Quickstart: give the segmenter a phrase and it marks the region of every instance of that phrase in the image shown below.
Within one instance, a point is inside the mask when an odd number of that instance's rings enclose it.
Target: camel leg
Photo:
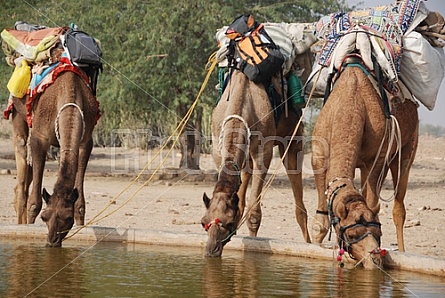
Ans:
[[[396,165],[395,167],[391,167],[391,172],[393,179],[394,186],[398,183],[398,189],[394,199],[393,216],[393,221],[395,225],[396,229],[397,241],[399,251],[403,252],[405,251],[404,242],[403,230],[406,217],[406,211],[404,203],[404,198],[406,194],[407,185],[409,176],[409,174],[405,172],[398,181],[398,170]]]
[[[311,243],[310,235],[309,234],[307,224],[307,211],[304,204],[303,199],[303,193],[302,170],[303,159],[302,142],[292,141],[286,157],[283,161],[285,167],[289,178],[294,196],[295,204],[295,214],[297,222],[301,229],[304,238],[307,243]],[[279,149],[280,155],[282,158],[285,150],[284,144],[279,143]]]
[[[30,142],[32,155],[33,177],[33,185],[27,208],[28,208],[28,223],[34,223],[36,218],[40,212],[42,207],[42,184],[44,168],[45,167],[46,155],[49,148],[49,144],[42,142],[36,135],[38,133],[34,131],[30,138]]]
[[[13,142],[15,154],[17,177],[17,183],[14,189],[15,194],[14,205],[17,216],[17,224],[27,224],[27,212],[26,212],[29,189],[32,179],[32,168],[27,162],[27,145],[29,130],[27,123],[23,119],[22,117],[17,117],[17,114],[13,113],[12,117],[13,133]]]
[[[405,252],[403,230],[406,217],[406,211],[404,203],[404,199],[407,191],[410,169],[414,161],[417,148],[418,141],[417,130],[414,136],[409,143],[404,146],[401,151],[401,167],[399,170],[398,158],[395,158],[390,165],[390,168],[393,180],[394,187],[398,186],[395,196],[393,211],[393,219],[396,229],[398,249],[401,252]],[[400,169],[400,178],[398,181],[398,175]]]
[[[267,174],[267,171],[270,165],[273,153],[273,143],[269,141],[264,147],[264,153],[256,153],[253,157],[253,171],[252,184],[249,203],[248,213],[246,214],[247,218],[247,223],[249,230],[251,236],[257,236],[258,231],[261,224],[262,212],[260,203],[261,199],[261,195],[263,188],[265,178]]]
[[[250,159],[246,160],[245,164],[241,173],[241,185],[237,193],[239,198],[239,202],[238,207],[239,205],[240,214],[241,218],[243,216],[246,202],[246,196],[248,185],[250,181],[252,174],[252,160],[249,158]]]
[[[317,212],[314,217],[312,228],[312,238],[314,242],[321,244],[323,240],[329,231],[330,225],[329,219],[327,214],[328,210],[325,192],[326,188],[326,171],[328,167],[327,160],[328,154],[325,150],[329,150],[328,145],[324,142],[320,141],[322,138],[318,140],[312,139],[312,157],[311,162],[314,174],[314,179],[317,190],[318,196],[318,203]]]
[[[75,210],[74,214],[76,225],[84,225],[85,216],[86,210],[85,198],[84,193],[84,179],[87,166],[92,150],[93,146],[93,141],[94,140],[90,139],[85,146],[80,147],[79,151],[79,155],[78,170],[76,176],[75,188],[78,190],[79,196],[75,203]]]

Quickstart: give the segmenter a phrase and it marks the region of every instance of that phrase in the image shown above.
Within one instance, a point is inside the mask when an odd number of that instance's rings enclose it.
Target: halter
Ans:
[[[357,243],[365,238],[370,235],[373,236],[378,243],[379,248],[380,247],[381,241],[380,242],[380,237],[376,237],[372,232],[367,232],[356,239],[354,240],[348,240],[345,234],[346,230],[350,228],[353,228],[361,226],[367,227],[374,226],[379,228],[381,227],[381,223],[377,222],[368,222],[362,219],[361,217],[360,221],[350,225],[346,226],[341,226],[339,223],[340,239],[340,246],[341,248],[345,248],[349,252],[350,249],[353,244]]]
[[[222,226],[222,224],[219,219],[220,218],[216,218],[216,219],[204,225],[204,228],[206,232],[208,231],[211,226],[211,225],[215,224],[219,226]]]
[[[332,228],[337,224],[339,225],[339,243],[340,249],[346,250],[350,255],[350,257],[354,259],[354,258],[350,252],[353,244],[357,243],[365,238],[370,235],[374,237],[380,247],[381,242],[380,237],[376,236],[371,232],[367,232],[362,235],[354,240],[348,240],[345,233],[347,229],[359,227],[361,226],[366,227],[376,227],[381,228],[381,223],[373,221],[370,222],[366,221],[362,218],[355,223],[347,226],[341,226],[340,222],[340,218],[335,215],[333,211],[333,202],[338,192],[348,184],[344,183],[331,190],[330,186],[335,182],[339,180],[347,180],[352,181],[348,178],[334,178],[328,185],[328,187],[325,193],[328,195],[329,193],[328,204],[328,213],[330,220],[330,228],[328,241],[332,240],[331,239]]]
[[[225,225],[221,222],[219,218],[215,218],[214,220],[208,223],[203,226],[206,232],[208,232],[208,231],[212,225],[217,225],[218,229],[221,227],[222,227],[228,231],[229,231],[229,235],[225,238],[219,241],[223,242],[223,244],[225,244],[230,241],[231,237],[236,234],[236,226],[234,229],[230,229]]]

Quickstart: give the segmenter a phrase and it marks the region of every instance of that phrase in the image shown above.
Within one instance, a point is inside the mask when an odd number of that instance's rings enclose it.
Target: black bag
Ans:
[[[101,59],[102,55],[102,52],[98,44],[95,39],[86,33],[82,31],[77,30],[69,29],[65,35],[64,47],[68,54],[70,59],[73,64],[79,67],[85,67],[102,68],[102,63]]]
[[[229,25],[225,33],[228,38],[232,40],[237,40],[244,37],[245,36],[250,32],[254,31],[259,25],[260,24],[256,21],[254,19],[251,15],[241,15],[234,20],[231,25]]]
[[[229,27],[226,32],[226,36],[230,39],[227,58],[229,63],[229,67],[241,70],[250,80],[256,83],[264,82],[272,77],[276,73],[282,69],[285,59],[279,48],[273,41],[267,33],[263,25],[258,23],[249,15],[244,15],[236,19]]]

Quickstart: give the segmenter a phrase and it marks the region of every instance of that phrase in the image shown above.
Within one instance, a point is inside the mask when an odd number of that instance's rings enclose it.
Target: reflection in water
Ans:
[[[0,297],[50,297],[268,297],[275,296],[298,297],[349,297],[357,295],[361,298],[376,297],[442,297],[445,290],[445,278],[406,272],[388,271],[388,272],[349,268],[340,269],[334,261],[319,261],[295,257],[243,252],[227,251],[222,258],[205,258],[201,249],[194,248],[130,245],[111,243],[101,243],[88,246],[77,243],[66,245],[62,248],[45,248],[41,244],[23,243],[12,244],[0,241]]]
[[[66,288],[70,288],[69,297],[82,297],[82,292],[81,287],[83,274],[82,273],[82,259],[76,259],[83,251],[79,249],[67,249],[49,248],[43,247],[39,244],[17,244],[0,245],[0,260],[1,269],[0,278],[2,282],[0,284],[0,297],[60,297],[67,294]]]
[[[259,281],[260,277],[262,274],[262,267],[259,263],[255,261],[255,256],[246,254],[241,258],[234,258],[230,256],[222,258],[204,258],[203,291],[203,297],[258,297],[260,288]]]

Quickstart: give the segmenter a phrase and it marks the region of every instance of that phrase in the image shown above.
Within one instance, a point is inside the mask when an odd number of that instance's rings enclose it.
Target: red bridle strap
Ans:
[[[205,231],[208,231],[211,226],[211,225],[216,224],[218,225],[221,224],[220,220],[218,218],[214,218],[216,219],[206,224],[205,225],[204,227]]]

